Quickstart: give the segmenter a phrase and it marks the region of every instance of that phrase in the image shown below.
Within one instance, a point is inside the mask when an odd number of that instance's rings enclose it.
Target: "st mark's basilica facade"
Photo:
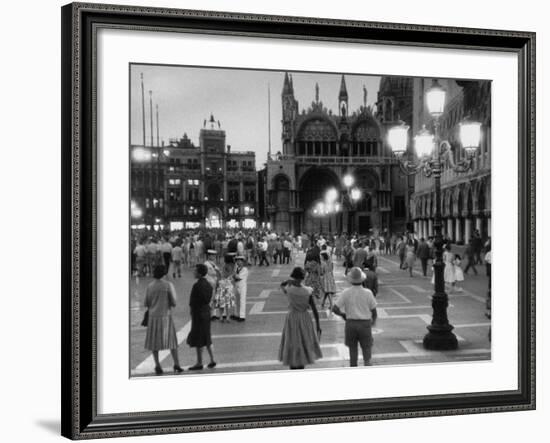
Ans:
[[[393,232],[403,231],[410,225],[408,204],[414,184],[409,178],[401,175],[395,159],[386,143],[386,130],[400,120],[412,125],[413,79],[402,77],[382,77],[377,97],[376,110],[367,105],[367,90],[363,87],[362,105],[357,109],[350,109],[345,76],[341,76],[336,110],[328,109],[319,98],[319,87],[315,84],[315,97],[308,109],[300,109],[294,94],[293,77],[286,72],[282,94],[282,151],[268,158],[265,187],[267,191],[266,216],[273,229],[278,232],[344,232],[350,229],[361,233],[386,231]],[[324,198],[328,190],[333,188],[338,191],[338,212],[320,215],[315,209]],[[343,180],[345,175],[352,175],[355,186],[360,192],[360,198],[352,202]]]

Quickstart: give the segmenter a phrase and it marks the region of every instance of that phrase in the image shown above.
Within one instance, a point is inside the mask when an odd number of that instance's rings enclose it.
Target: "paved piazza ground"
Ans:
[[[462,292],[450,294],[448,316],[459,341],[459,349],[455,351],[426,351],[422,345],[422,339],[427,331],[426,327],[431,321],[431,295],[434,291],[429,278],[421,276],[419,260],[413,278],[407,271],[399,270],[397,256],[380,256],[378,272],[380,283],[378,298],[378,320],[374,330],[373,365],[401,365],[480,360],[488,360],[491,356],[491,348],[488,336],[490,321],[484,316],[487,281],[484,266],[478,266],[479,276],[466,275]],[[287,306],[286,297],[279,289],[280,282],[288,277],[294,264],[264,267],[251,266],[248,284],[247,311],[246,322],[212,323],[213,346],[217,365],[215,369],[205,369],[200,373],[275,370],[289,369],[276,360]],[[145,288],[151,278],[141,278],[138,283],[132,278],[130,300],[130,347],[131,374],[136,377],[154,374],[154,363],[149,351],[143,348],[146,328],[139,326],[144,312],[143,303]],[[323,358],[307,368],[345,367],[349,365],[348,349],[344,344],[344,321],[339,317],[322,310],[320,314],[322,332],[321,343]],[[178,336],[180,363],[185,369],[195,363],[195,350],[186,345],[185,340],[190,329],[189,294],[194,281],[190,269],[186,269],[182,278],[174,280],[178,296],[174,317]],[[335,279],[339,291],[348,287],[341,262],[335,262]],[[168,351],[161,351],[160,355],[166,376],[172,374],[172,361]],[[299,254],[295,261],[303,266],[303,254]],[[187,370],[178,376],[191,374]],[[209,361],[205,350],[203,359]]]

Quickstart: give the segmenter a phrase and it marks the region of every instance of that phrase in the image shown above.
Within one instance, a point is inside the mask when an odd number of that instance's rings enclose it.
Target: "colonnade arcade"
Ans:
[[[441,197],[442,233],[455,243],[464,244],[468,243],[475,230],[478,230],[482,238],[490,237],[491,233],[490,177],[486,176],[469,182],[442,188]],[[434,235],[433,227],[435,212],[435,193],[429,193],[417,194],[413,196],[412,208],[415,231],[419,237],[427,238]]]

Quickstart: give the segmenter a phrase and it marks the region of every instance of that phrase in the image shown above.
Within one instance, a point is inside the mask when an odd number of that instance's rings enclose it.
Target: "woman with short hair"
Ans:
[[[281,283],[281,289],[288,297],[289,306],[282,333],[279,351],[279,360],[292,369],[304,369],[305,365],[314,363],[316,359],[323,358],[319,343],[319,339],[321,332],[318,313],[312,297],[313,289],[302,284],[305,277],[305,272],[303,268],[297,266],[292,272],[289,280]],[[309,306],[313,312],[316,327],[315,329],[308,311]]]
[[[147,286],[145,300],[145,305],[148,311],[147,329],[145,340],[145,348],[152,351],[155,364],[155,373],[158,375],[164,373],[159,361],[159,350],[170,349],[174,364],[173,368],[176,373],[184,371],[179,365],[178,352],[178,345],[175,328],[171,313],[176,304],[176,292],[173,284],[164,279],[166,272],[165,265],[156,265],[153,271],[154,280]]]
[[[194,275],[197,281],[192,288],[189,305],[191,313],[191,328],[187,338],[187,344],[191,347],[196,348],[197,361],[195,365],[189,368],[189,370],[203,370],[202,357],[202,348],[206,347],[210,358],[210,362],[207,366],[212,369],[216,364],[211,347],[212,343],[211,336],[211,325],[210,304],[213,292],[213,288],[206,278],[208,271],[207,265],[202,264],[195,265]]]

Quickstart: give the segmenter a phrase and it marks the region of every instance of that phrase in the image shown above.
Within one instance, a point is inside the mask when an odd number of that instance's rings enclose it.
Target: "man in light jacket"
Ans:
[[[246,259],[244,256],[240,255],[235,257],[236,267],[233,277],[235,292],[235,297],[236,301],[234,314],[232,318],[243,323],[246,318],[246,306],[247,288],[248,270],[245,265]]]

